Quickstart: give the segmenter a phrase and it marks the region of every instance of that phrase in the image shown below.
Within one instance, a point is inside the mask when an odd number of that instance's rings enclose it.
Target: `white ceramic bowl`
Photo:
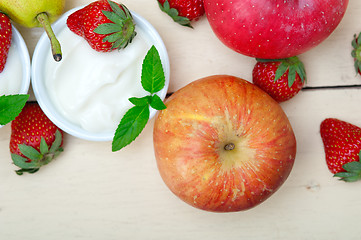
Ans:
[[[94,141],[112,141],[115,132],[96,133],[87,131],[75,124],[71,122],[60,113],[54,105],[45,86],[44,76],[45,56],[50,52],[50,44],[47,35],[44,33],[39,40],[34,52],[32,60],[32,85],[35,96],[41,108],[51,121],[64,131],[73,136],[87,140]],[[162,62],[165,75],[165,87],[157,94],[163,101],[168,89],[170,72],[169,60],[166,48],[161,38],[153,26],[147,21],[136,13],[131,12],[135,21],[137,28],[141,28],[152,40],[153,44],[157,49],[160,55]],[[52,26],[53,30],[55,34],[59,33],[62,29],[66,27],[66,21],[69,15],[82,7],[78,7],[67,12],[56,21]],[[150,108],[150,119],[155,116],[156,110]]]
[[[23,73],[20,90],[19,93],[22,94],[27,94],[30,86],[31,72],[31,68],[30,57],[28,49],[26,44],[23,38],[17,29],[13,26],[12,25],[13,36],[12,34],[12,39],[13,43],[17,45],[18,55],[19,53],[22,64],[22,73]]]
[[[16,54],[18,54],[21,64],[22,77],[21,79],[19,91],[10,93],[8,94],[27,94],[30,86],[31,72],[31,68],[30,57],[27,46],[23,38],[18,30],[13,26],[12,27],[12,42],[11,44],[15,46]],[[8,60],[7,64],[10,64]],[[2,126],[4,125],[0,125],[0,129]]]

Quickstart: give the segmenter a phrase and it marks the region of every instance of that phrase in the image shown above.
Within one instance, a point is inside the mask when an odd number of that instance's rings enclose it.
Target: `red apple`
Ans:
[[[294,163],[296,152],[296,140],[289,120],[278,103],[258,87],[247,81],[233,76],[223,75],[214,75],[195,81],[174,93],[166,102],[167,109],[160,112],[155,121],[153,138],[155,154],[159,171],[165,183],[174,194],[192,206],[205,210],[217,212],[225,212],[245,210],[253,207],[261,203],[274,193],[284,182],[289,175]]]
[[[275,59],[291,57],[303,53],[319,44],[324,40],[333,32],[340,22],[344,15],[348,4],[348,0],[261,0],[204,0],[204,5],[207,17],[210,24],[217,37],[227,46],[236,51],[242,54],[253,57],[267,59]]]

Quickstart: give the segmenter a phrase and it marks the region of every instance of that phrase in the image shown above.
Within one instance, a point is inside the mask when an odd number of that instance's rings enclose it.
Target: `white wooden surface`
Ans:
[[[359,217],[361,210],[361,183],[343,183],[332,177],[326,166],[322,143],[319,132],[319,124],[325,117],[336,117],[361,126],[360,114],[361,88],[303,90],[298,96],[282,105],[293,126],[298,143],[298,150],[294,169],[285,184],[269,199],[257,207],[244,212],[220,214],[206,212],[190,207],[177,198],[167,189],[158,173],[153,151],[152,138],[153,120],[145,129],[138,139],[125,149],[112,154],[110,142],[89,142],[66,135],[64,153],[56,160],[33,175],[16,176],[8,148],[10,132],[10,125],[0,128],[0,239],[9,240],[27,239],[68,240],[78,239],[95,240],[132,239],[280,239],[309,240],[360,239],[361,233]],[[123,0],[123,3],[153,24],[165,41],[171,61],[171,74],[170,93],[198,78],[214,74],[230,74],[250,80],[254,60],[233,52],[221,44],[213,34],[205,18],[196,23],[193,30],[178,26],[159,10],[156,0]],[[308,75],[307,86],[311,87],[361,84],[361,77],[355,75],[350,55],[352,35],[361,30],[360,14],[361,1],[351,0],[345,17],[336,31],[324,43],[299,57],[304,61]],[[17,26],[26,41],[31,55],[42,29],[27,29]],[[92,2],[90,0],[67,0],[66,10]]]

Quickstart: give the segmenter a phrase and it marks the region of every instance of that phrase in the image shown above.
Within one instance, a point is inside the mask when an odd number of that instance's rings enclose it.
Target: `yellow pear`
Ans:
[[[51,28],[51,24],[63,13],[65,2],[65,0],[0,0],[0,11],[6,14],[15,22],[26,27],[32,28],[35,27],[43,27],[48,35],[51,42],[52,50],[54,58],[57,62],[61,60],[61,50],[60,45],[53,32]]]

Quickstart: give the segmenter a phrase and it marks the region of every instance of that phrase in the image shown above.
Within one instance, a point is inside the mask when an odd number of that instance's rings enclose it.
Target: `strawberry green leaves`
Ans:
[[[62,140],[62,135],[59,130],[56,130],[55,135],[55,139],[50,148],[43,137],[41,138],[40,147],[40,151],[38,151],[34,148],[25,144],[19,145],[19,150],[26,158],[23,157],[14,153],[10,154],[14,164],[21,169],[15,171],[17,175],[21,175],[25,172],[30,173],[34,173],[38,171],[40,167],[47,164],[57,157],[63,150],[61,146]]]
[[[293,57],[282,59],[258,59],[257,57],[257,61],[262,62],[281,62],[275,74],[275,78],[274,80],[275,82],[283,76],[287,71],[288,69],[288,84],[289,88],[291,88],[296,78],[296,73],[298,74],[302,82],[306,81],[306,73],[304,65],[299,59],[296,55]]]
[[[352,41],[351,44],[353,48],[351,55],[354,59],[354,66],[356,73],[361,74],[361,47],[359,43],[359,40],[361,36],[361,31],[357,36],[355,33]]]
[[[142,67],[141,82],[143,89],[150,93],[149,95],[140,98],[134,97],[128,99],[134,106],[125,113],[119,124],[114,136],[112,144],[112,151],[114,152],[119,150],[126,146],[136,139],[142,131],[149,120],[150,113],[149,106],[156,110],[162,110],[166,108],[161,98],[157,95],[155,93],[163,89],[165,85],[165,77],[164,72],[159,54],[155,46],[152,46],[146,55],[143,61]]]
[[[361,161],[360,152],[359,155],[359,161],[353,161],[345,164],[341,167],[346,171],[344,172],[340,172],[335,174],[334,177],[339,177],[340,179],[341,180],[347,182],[353,182],[357,181],[361,179]]]
[[[101,11],[109,20],[114,23],[105,23],[100,25],[94,29],[94,32],[99,34],[108,35],[103,38],[103,42],[107,41],[113,43],[112,49],[118,49],[125,48],[132,41],[136,34],[135,29],[135,25],[132,16],[130,12],[122,3],[120,8],[115,2],[109,1],[108,2],[112,10],[113,11]]]
[[[0,125],[4,125],[10,122],[15,119],[15,117],[19,115],[29,97],[29,95],[24,94],[21,94],[17,95],[4,95],[0,96]]]
[[[171,8],[168,0],[166,0],[163,5],[159,2],[158,3],[161,10],[173,19],[173,21],[183,26],[193,28],[191,25],[191,20],[190,22],[189,18],[185,17],[179,15],[179,11],[177,9],[173,8]]]

